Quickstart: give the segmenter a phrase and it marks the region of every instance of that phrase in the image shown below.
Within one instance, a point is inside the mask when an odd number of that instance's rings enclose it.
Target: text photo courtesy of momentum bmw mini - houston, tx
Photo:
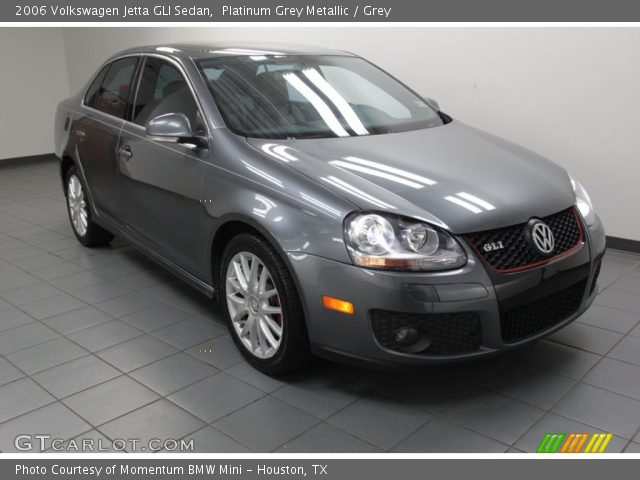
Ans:
[[[531,475],[554,475],[566,459],[600,458],[590,470],[583,461],[569,462],[577,474],[598,475],[640,452],[640,264],[639,177],[640,31],[637,24],[559,24],[487,23],[461,23],[446,9],[430,24],[401,22],[430,19],[405,5],[366,5],[385,14],[374,20],[346,3],[326,14],[304,12],[296,18],[279,19],[276,7],[303,8],[280,1],[227,14],[220,3],[209,4],[210,14],[128,14],[116,1],[108,14],[69,2],[65,16],[23,5],[23,15],[12,11],[0,28],[0,336],[0,476],[9,478],[239,476],[387,476],[401,470],[443,469],[442,474],[480,468],[470,458],[517,459]],[[481,467],[506,477],[508,461]],[[527,21],[512,8],[509,21]]]

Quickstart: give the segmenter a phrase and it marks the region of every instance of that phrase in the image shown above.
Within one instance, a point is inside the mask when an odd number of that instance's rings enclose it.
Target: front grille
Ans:
[[[538,252],[529,241],[527,234],[527,223],[491,230],[467,234],[465,237],[478,253],[493,269],[503,272],[514,271],[528,268],[545,263],[555,256],[564,254],[578,246],[582,240],[582,231],[575,209],[572,207],[555,214],[540,219],[552,229],[555,241],[554,250],[548,255],[543,255]],[[498,244],[504,245],[502,249],[488,251],[484,249],[485,245]]]
[[[534,301],[505,310],[500,309],[500,325],[503,342],[512,343],[537,334],[568,318],[577,311],[581,303],[587,284],[587,278],[557,292]]]
[[[430,339],[430,343],[422,350],[414,353],[436,355],[459,354],[473,351],[479,349],[481,337],[479,317],[474,313],[430,314],[413,314],[387,311],[383,310],[371,310],[369,314],[375,338],[382,347],[397,351],[404,351],[394,341],[394,335],[397,330],[404,327],[410,327],[418,329],[420,333]]]

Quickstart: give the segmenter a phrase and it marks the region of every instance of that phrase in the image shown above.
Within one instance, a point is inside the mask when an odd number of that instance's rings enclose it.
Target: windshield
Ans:
[[[197,63],[228,127],[237,134],[247,137],[279,139],[292,138],[321,138],[371,135],[427,128],[444,124],[439,115],[414,93],[380,69],[360,58],[344,56],[267,56],[262,55],[205,59]]]

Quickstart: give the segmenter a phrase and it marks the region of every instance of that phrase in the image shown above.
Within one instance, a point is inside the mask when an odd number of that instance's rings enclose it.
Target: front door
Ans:
[[[195,253],[203,251],[203,236],[198,234],[199,225],[205,212],[201,201],[203,166],[209,155],[208,149],[181,143],[162,143],[145,136],[144,124],[155,117],[168,113],[183,113],[189,118],[193,132],[204,129],[197,104],[189,86],[180,69],[170,61],[157,57],[148,56],[144,62],[131,118],[134,122],[126,122],[121,134],[118,150],[118,161],[120,169],[123,204],[122,209],[126,216],[126,222],[136,235],[154,250],[189,273],[201,279],[205,278],[210,267]]]

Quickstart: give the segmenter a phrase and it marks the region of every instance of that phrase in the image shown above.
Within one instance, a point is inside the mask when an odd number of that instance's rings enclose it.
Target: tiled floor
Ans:
[[[576,323],[523,351],[482,362],[435,368],[404,374],[368,371],[322,362],[302,374],[279,380],[260,375],[243,361],[226,332],[217,307],[118,240],[109,248],[93,250],[80,247],[70,232],[55,162],[0,165],[0,451],[14,451],[14,436],[25,433],[43,433],[65,439],[102,439],[105,446],[115,439],[192,438],[197,452],[281,451],[410,452],[480,452],[533,451],[546,431],[584,432],[604,431],[616,434],[607,451],[640,451],[640,256],[610,250],[605,257],[597,303]]]

